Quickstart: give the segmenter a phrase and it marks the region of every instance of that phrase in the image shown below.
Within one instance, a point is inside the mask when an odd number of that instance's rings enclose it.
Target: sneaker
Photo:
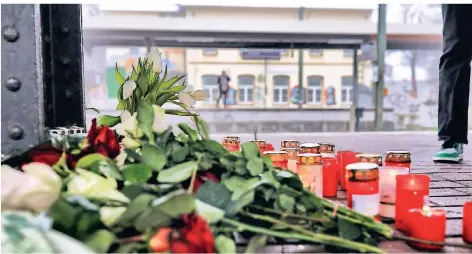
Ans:
[[[433,161],[438,162],[442,161],[459,162],[463,160],[463,144],[459,143],[455,143],[451,146],[453,147],[445,146],[445,144],[442,145],[441,149],[438,150],[433,158]]]

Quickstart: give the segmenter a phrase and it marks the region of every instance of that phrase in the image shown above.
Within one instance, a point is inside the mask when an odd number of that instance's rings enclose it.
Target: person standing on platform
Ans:
[[[230,78],[227,75],[225,71],[222,71],[221,75],[218,77],[219,91],[219,96],[216,102],[217,107],[219,107],[219,103],[221,98],[223,97],[223,104],[226,109],[227,102],[226,101],[228,93],[229,87]]]
[[[439,70],[439,84],[438,121],[438,136],[442,144],[440,148],[434,156],[432,161],[439,162],[460,162],[463,158],[463,146],[468,143],[467,137],[468,129],[468,113],[471,69],[472,51],[472,30],[470,26],[472,23],[472,4],[442,4],[443,28],[443,53],[440,59]]]

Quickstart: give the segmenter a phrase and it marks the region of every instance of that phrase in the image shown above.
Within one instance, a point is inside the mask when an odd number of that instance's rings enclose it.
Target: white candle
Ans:
[[[379,167],[379,178],[381,198],[380,199],[380,216],[386,218],[394,219],[395,217],[396,190],[396,175],[402,175],[409,174],[409,169],[404,167],[389,166]]]

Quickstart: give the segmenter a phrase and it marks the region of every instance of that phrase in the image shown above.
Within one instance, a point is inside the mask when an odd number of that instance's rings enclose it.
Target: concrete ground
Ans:
[[[280,141],[294,139],[303,142],[329,142],[336,145],[336,149],[343,150],[349,149],[361,152],[383,154],[388,150],[406,150],[412,152],[412,173],[430,175],[432,179],[430,190],[430,202],[433,207],[446,210],[448,219],[446,228],[447,242],[462,243],[462,215],[464,202],[472,199],[472,146],[465,147],[464,162],[457,164],[436,164],[432,162],[432,156],[439,146],[435,132],[360,132],[358,133],[265,133],[258,134],[257,138],[273,144],[276,149],[280,146]],[[411,248],[402,241],[386,241],[380,245],[388,253],[415,253],[422,252]],[[280,252],[324,252],[314,247],[290,245],[281,247]],[[472,249],[445,247],[441,252],[452,253],[472,253]],[[254,139],[254,134],[240,134],[242,142]],[[345,203],[345,193],[340,191],[338,195],[338,202]],[[221,140],[225,135],[216,134],[211,136],[217,140]]]

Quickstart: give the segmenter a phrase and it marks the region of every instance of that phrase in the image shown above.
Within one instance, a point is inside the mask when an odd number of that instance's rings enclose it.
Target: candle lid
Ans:
[[[320,145],[316,143],[304,143],[300,145],[300,153],[312,153],[319,154],[320,152]]]
[[[280,150],[287,152],[288,158],[289,159],[295,159],[296,161],[297,157],[297,156],[300,150],[299,148],[284,148]]]
[[[281,148],[298,148],[300,146],[300,142],[296,140],[284,140],[282,141],[281,142]]]
[[[303,143],[299,145],[301,146],[299,147],[306,147],[310,148],[315,147],[319,147],[321,146],[317,143]]]
[[[382,166],[382,155],[378,154],[357,154],[356,157],[360,159],[360,162],[366,162],[375,163],[379,165],[380,166]]]
[[[225,139],[230,140],[236,140],[240,141],[240,137],[238,136],[226,136],[222,139],[227,140]]]
[[[387,151],[385,161],[391,162],[404,163],[410,163],[411,161],[411,153],[407,151]]]
[[[240,141],[239,140],[231,139],[224,139],[223,141],[223,145],[227,145],[232,146],[241,144],[240,143]]]
[[[261,148],[265,148],[266,142],[265,140],[251,140],[248,142],[252,142],[255,143]]]
[[[269,158],[273,161],[286,161],[288,159],[288,155],[287,152],[283,151],[266,151],[263,153],[265,156],[269,156]]]
[[[378,179],[379,173],[378,169],[380,169],[378,165],[374,163],[364,162],[360,162],[358,163],[353,163],[346,166],[347,171],[348,171],[347,175],[348,181],[353,182],[357,182],[370,181]]]
[[[322,158],[321,154],[313,153],[302,153],[297,155],[297,163],[303,165],[321,165],[322,163]]]
[[[320,153],[323,158],[336,158],[336,155],[333,153]]]
[[[320,144],[319,142],[320,148],[320,153],[334,153],[335,151],[335,145],[330,143],[325,142],[321,142]]]

